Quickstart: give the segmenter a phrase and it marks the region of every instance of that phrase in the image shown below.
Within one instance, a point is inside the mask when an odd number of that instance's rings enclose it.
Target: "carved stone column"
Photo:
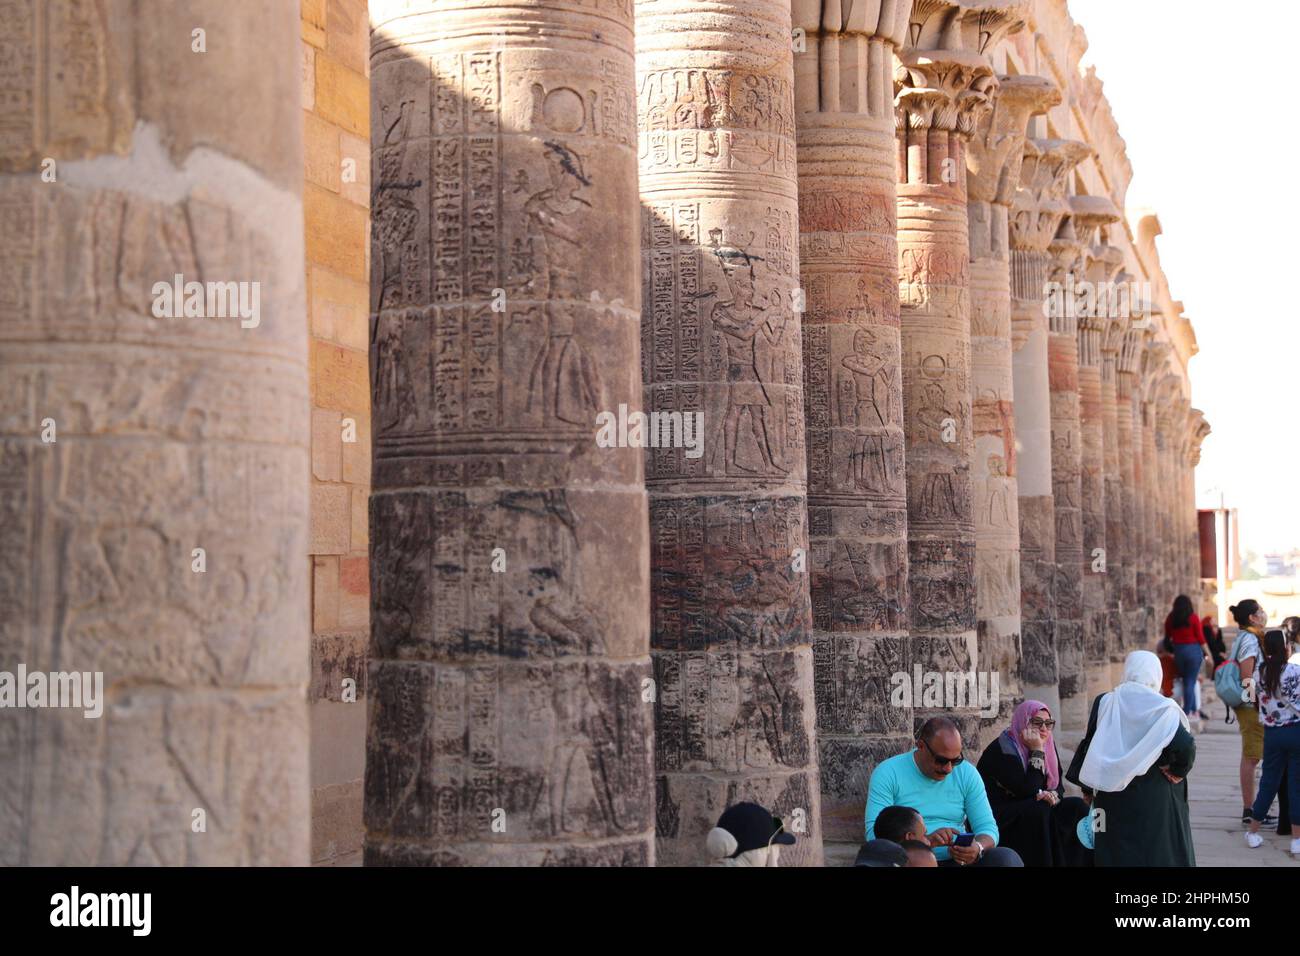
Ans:
[[[643,368],[647,407],[704,413],[704,454],[692,459],[676,449],[651,450],[647,467],[651,501],[652,645],[659,696],[656,712],[657,840],[660,862],[681,865],[699,860],[703,840],[727,804],[756,799],[803,832],[782,862],[821,865],[820,799],[814,731],[812,624],[806,557],[808,544],[802,350],[796,291],[799,281],[797,188],[790,5],[782,0],[637,0],[637,56],[644,283]]]
[[[1192,589],[1189,593],[1199,608],[1203,592],[1200,564],[1199,537],[1199,523],[1197,515],[1195,471],[1201,460],[1203,442],[1213,430],[1201,410],[1193,408],[1189,417],[1190,442],[1186,483],[1187,487],[1186,542],[1188,587]]]
[[[971,384],[973,404],[974,457],[972,466],[976,537],[977,630],[981,668],[999,675],[1000,714],[985,716],[985,728],[1004,727],[1021,694],[1021,588],[1017,477],[1017,438],[1013,405],[1013,363],[1009,218],[1019,185],[1028,119],[1061,99],[1054,84],[1040,76],[1002,76],[994,108],[986,115],[971,140],[967,156],[969,195],[971,295]]]
[[[1105,289],[1122,264],[1119,249],[1095,242],[1098,232],[1121,217],[1110,199],[1098,196],[1074,196],[1071,200],[1072,221],[1077,236],[1084,241],[1085,270],[1066,279],[1077,285],[1083,281],[1089,285],[1074,297],[1078,316],[1078,366],[1080,402],[1081,462],[1081,514],[1083,533],[1082,559],[1085,696],[1088,701],[1110,687],[1106,588],[1108,565],[1104,476],[1104,422],[1102,396],[1102,346],[1107,324],[1105,296],[1098,298],[1096,289]]]
[[[1140,609],[1138,582],[1138,569],[1141,564],[1144,546],[1143,515],[1146,503],[1142,488],[1143,463],[1140,434],[1138,378],[1145,344],[1149,331],[1145,328],[1129,328],[1123,335],[1121,347],[1116,360],[1117,444],[1122,495],[1121,535],[1124,545],[1124,558],[1120,580],[1120,593],[1124,619],[1123,642],[1126,650],[1143,648],[1149,643]]]
[[[1028,139],[1010,226],[1012,303],[1014,414],[1016,423],[1020,540],[1022,643],[1022,689],[1024,696],[1042,700],[1059,714],[1059,667],[1057,655],[1056,528],[1053,485],[1052,410],[1048,349],[1049,331],[1045,294],[1051,256],[1048,249],[1069,210],[1064,194],[1069,173],[1090,153],[1088,147],[1075,141]]]
[[[1101,385],[1101,401],[1104,455],[1103,460],[1103,484],[1105,507],[1106,560],[1105,589],[1105,642],[1109,665],[1111,687],[1122,679],[1126,636],[1122,595],[1124,575],[1128,562],[1126,537],[1127,531],[1123,514],[1124,498],[1119,445],[1118,360],[1128,322],[1127,305],[1119,298],[1117,289],[1127,284],[1122,274],[1112,278],[1112,289],[1106,292],[1107,312],[1103,315]],[[1122,262],[1122,250],[1110,246],[1114,257]]]
[[[197,15],[191,5],[6,3],[0,23],[0,457],[0,670],[18,686],[0,711],[0,866],[306,865],[309,859],[308,556],[309,416],[302,199],[302,126],[297,69],[300,25],[297,4],[213,4]]]
[[[924,670],[942,673],[974,673],[981,668],[976,642],[975,526],[971,479],[974,444],[970,381],[970,290],[966,147],[997,91],[997,79],[983,52],[1003,34],[1020,27],[1024,3],[961,4],[938,0],[914,10],[909,30],[913,48],[903,53],[896,83],[899,162],[899,235],[904,405],[907,451],[909,565],[913,658]],[[916,721],[939,711],[960,720],[967,750],[979,752],[978,706],[957,707],[917,709]]]
[[[653,862],[646,506],[640,450],[598,442],[598,414],[636,406],[640,395],[632,10],[628,4],[564,2],[513,8],[463,0],[434,3],[376,0],[370,6],[374,191],[372,243],[374,466],[370,511],[372,628],[365,804],[367,864],[647,864]]]
[[[860,845],[869,774],[878,762],[907,748],[912,736],[912,707],[893,705],[891,675],[912,673],[907,637],[907,527],[899,325],[893,73],[894,52],[905,36],[912,1],[843,5],[840,0],[813,0],[795,5],[795,28],[803,30],[805,49],[794,56],[798,144],[800,256],[806,303],[803,332],[816,710],[825,839]]]
[[[1157,610],[1165,603],[1159,565],[1160,464],[1157,457],[1155,401],[1151,395],[1150,378],[1157,363],[1159,350],[1168,347],[1162,343],[1156,343],[1148,350],[1143,382],[1143,398],[1140,409],[1143,471],[1142,480],[1145,502],[1143,514],[1144,552],[1138,575],[1139,598],[1143,614],[1143,629],[1149,635],[1160,636],[1151,629],[1157,626]]]
[[[1075,234],[1073,222],[1068,217],[1050,246],[1053,259],[1048,277],[1053,291],[1049,299],[1049,373],[1051,393],[1053,500],[1056,522],[1056,627],[1061,711],[1058,718],[1065,730],[1082,730],[1087,720],[1084,675],[1083,537],[1081,507],[1082,433],[1080,424],[1079,353],[1078,323],[1070,297],[1062,292],[1069,284],[1071,275],[1081,274],[1079,259],[1083,243]]]

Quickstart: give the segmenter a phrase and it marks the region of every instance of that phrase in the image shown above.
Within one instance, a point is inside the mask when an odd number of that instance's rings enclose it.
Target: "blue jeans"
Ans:
[[[1264,747],[1263,766],[1259,791],[1251,812],[1253,819],[1262,821],[1279,790],[1284,769],[1287,775],[1289,811],[1293,825],[1300,825],[1300,721],[1279,727],[1266,727],[1264,733]]]
[[[1175,662],[1183,685],[1184,710],[1188,715],[1198,712],[1197,678],[1201,669],[1204,657],[1200,643],[1195,644],[1175,644],[1174,649]]]

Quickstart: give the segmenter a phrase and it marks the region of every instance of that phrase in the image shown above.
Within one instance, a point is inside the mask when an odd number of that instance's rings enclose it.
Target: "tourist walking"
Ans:
[[[1209,657],[1209,652],[1202,629],[1201,620],[1195,612],[1191,599],[1187,595],[1179,594],[1175,600],[1171,610],[1164,621],[1164,633],[1170,644],[1183,692],[1183,710],[1190,716],[1199,716],[1198,679],[1204,663]],[[1203,725],[1198,725],[1198,730],[1203,729]]]
[[[1096,822],[1094,863],[1098,866],[1195,866],[1195,860],[1188,812],[1186,776],[1192,768],[1196,750],[1186,714],[1172,701],[1159,693],[1161,674],[1159,659],[1149,651],[1134,651],[1126,659],[1122,683],[1093,701],[1086,734],[1066,775],[1091,798]]]
[[[1047,705],[1038,700],[1026,700],[1015,709],[1009,726],[988,745],[977,764],[999,832],[999,844],[1017,851],[1026,866],[1087,866],[1087,852],[1074,835],[1079,820],[1089,812],[1083,799],[1065,796],[1058,751],[1052,734],[1056,723]]]
[[[1284,631],[1271,630],[1266,633],[1263,644],[1264,656],[1257,685],[1258,713],[1264,728],[1263,767],[1259,789],[1251,810],[1246,842],[1253,849],[1264,842],[1259,831],[1275,796],[1285,789],[1288,793],[1282,810],[1292,825],[1300,825],[1300,666],[1288,661],[1289,647]],[[1300,837],[1291,841],[1291,854],[1300,854]]]
[[[1202,623],[1202,628],[1204,639],[1212,657],[1212,665],[1215,669],[1226,660],[1227,651],[1221,629],[1216,621],[1211,617],[1205,617]]]
[[[1229,655],[1229,659],[1236,662],[1240,670],[1244,703],[1233,708],[1239,727],[1242,743],[1239,778],[1243,802],[1242,823],[1247,826],[1251,819],[1251,808],[1255,800],[1255,772],[1263,753],[1263,726],[1259,720],[1256,708],[1254,687],[1258,663],[1264,658],[1260,642],[1267,624],[1267,614],[1255,599],[1246,599],[1228,609],[1240,629]],[[1269,816],[1262,821],[1266,827],[1278,824],[1277,818]]]

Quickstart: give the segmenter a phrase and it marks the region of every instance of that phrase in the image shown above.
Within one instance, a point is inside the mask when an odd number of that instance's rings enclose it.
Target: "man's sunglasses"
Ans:
[[[955,767],[963,762],[965,758],[960,755],[954,758],[944,757],[935,752],[928,742],[922,739],[921,742],[929,752],[934,760],[939,764],[948,764]]]

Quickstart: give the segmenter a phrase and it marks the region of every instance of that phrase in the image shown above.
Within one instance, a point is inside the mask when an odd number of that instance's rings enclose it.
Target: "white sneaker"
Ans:
[[[1264,841],[1261,833],[1247,831],[1245,837],[1247,845],[1252,849],[1260,847]],[[1300,841],[1300,840],[1293,841],[1293,849]]]
[[[1296,838],[1291,841],[1290,852],[1294,855],[1300,856],[1300,838]]]

